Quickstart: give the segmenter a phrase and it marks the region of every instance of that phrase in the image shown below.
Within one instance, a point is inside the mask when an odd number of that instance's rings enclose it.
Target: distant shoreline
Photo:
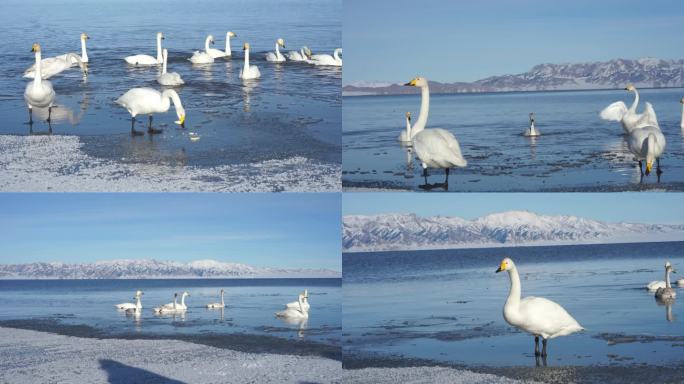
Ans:
[[[329,276],[321,277],[312,276],[308,277],[302,277],[298,276],[294,277],[266,277],[262,276],[256,277],[107,277],[99,278],[95,277],[73,278],[49,277],[31,277],[27,276],[7,277],[4,276],[0,277],[0,281],[54,281],[58,280],[71,281],[102,280],[118,281],[131,280],[147,280],[151,281],[156,280],[197,280],[201,281],[214,280],[251,280],[255,281],[260,280],[293,280],[297,279],[302,280],[337,280],[341,281],[342,277],[341,273],[336,277]]]
[[[473,91],[451,92],[435,92],[431,90],[431,96],[438,95],[464,95],[509,94],[532,93],[553,93],[576,92],[601,91],[609,91],[622,90],[622,88],[589,88],[567,89],[526,90],[512,90],[490,91]],[[363,92],[354,92],[344,91],[344,87],[343,85],[342,97],[364,97],[387,96],[412,96],[421,94],[419,90],[411,90],[410,92],[402,93],[385,93]],[[640,86],[638,90],[680,89],[684,89],[684,86],[678,87],[654,87]]]

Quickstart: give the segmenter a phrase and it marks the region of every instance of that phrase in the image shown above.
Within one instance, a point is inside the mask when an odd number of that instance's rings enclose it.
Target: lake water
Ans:
[[[341,69],[320,67],[292,62],[273,64],[265,61],[264,54],[273,50],[276,38],[283,37],[288,51],[307,45],[316,53],[330,53],[341,44],[341,0],[244,1],[240,0],[204,1],[101,1],[96,3],[74,0],[29,2],[8,0],[0,17],[5,44],[4,64],[0,70],[0,113],[3,117],[0,135],[46,134],[50,128],[38,114],[30,132],[23,94],[27,80],[22,78],[23,70],[34,63],[31,44],[40,42],[44,58],[73,51],[80,54],[80,32],[88,33],[89,76],[84,80],[77,67],[52,78],[58,107],[53,112],[52,134],[56,137],[63,135],[78,136],[83,144],[81,151],[86,155],[119,163],[182,165],[205,167],[304,158],[313,163],[339,169],[341,161]],[[113,101],[133,87],[162,88],[155,80],[161,67],[136,68],[126,65],[123,57],[140,53],[156,56],[155,35],[159,30],[166,34],[162,45],[169,50],[169,71],[179,72],[186,84],[178,90],[187,114],[185,129],[173,123],[177,118],[172,107],[168,113],[155,115],[155,126],[165,129],[161,135],[130,137],[130,115]],[[194,66],[187,60],[195,50],[203,49],[206,36],[213,33],[218,49],[225,49],[225,35],[228,29],[238,34],[232,40],[233,60],[217,59],[212,65]],[[243,82],[237,77],[243,65],[242,42],[251,43],[251,63],[259,66],[262,76],[258,80]],[[137,130],[146,131],[147,116],[138,116]],[[197,133],[199,140],[190,140],[189,132]]]
[[[468,164],[466,168],[453,169],[448,183],[451,191],[612,191],[653,189],[684,190],[684,133],[680,127],[682,89],[641,90],[641,109],[645,100],[653,104],[668,144],[661,162],[664,171],[658,184],[655,173],[640,180],[638,166],[629,152],[622,128],[618,122],[602,121],[598,115],[601,109],[614,101],[623,100],[630,106],[634,95],[623,91],[590,91],[431,95],[428,127],[440,127],[450,130],[458,139]],[[405,112],[411,111],[415,122],[419,115],[420,95],[343,97],[343,188],[372,188],[417,190],[423,182],[421,164],[396,141],[401,131],[405,129]],[[531,138],[520,135],[529,124],[528,115],[532,111],[536,116],[536,125],[543,136]],[[429,183],[443,182],[444,170],[430,170]]]
[[[0,320],[57,320],[60,324],[89,326],[105,335],[131,337],[152,334],[193,336],[209,333],[216,334],[265,335],[291,340],[306,340],[331,345],[339,345],[341,329],[341,279],[186,279],[180,280],[170,279],[166,280],[0,280],[0,293],[3,298],[3,309],[0,315]],[[308,321],[290,323],[275,317],[274,313],[281,310],[285,304],[297,300],[297,295],[307,287],[311,307]],[[173,292],[188,291],[191,296],[186,298],[187,312],[182,315],[158,315],[153,313],[153,307],[173,301]],[[113,305],[125,302],[135,302],[133,297],[137,289],[143,290],[142,302],[143,310],[141,316],[134,317],[117,310]],[[225,309],[207,310],[206,304],[220,301],[219,290],[225,288]]]
[[[659,304],[644,287],[650,280],[664,280],[664,262],[669,259],[677,269],[684,269],[684,242],[660,243],[529,247],[369,253],[348,253],[343,255],[344,276],[343,281],[343,352],[345,361],[354,360],[357,367],[379,358],[397,358],[407,362],[413,359],[472,367],[528,367],[536,364],[532,337],[508,325],[503,318],[502,311],[510,285],[508,275],[494,273],[502,258],[507,255],[514,260],[521,275],[523,296],[546,297],[559,303],[585,328],[585,332],[549,340],[547,366],[680,366],[684,361],[684,305],[680,301],[684,295],[684,288],[678,288],[678,298],[670,308]]]

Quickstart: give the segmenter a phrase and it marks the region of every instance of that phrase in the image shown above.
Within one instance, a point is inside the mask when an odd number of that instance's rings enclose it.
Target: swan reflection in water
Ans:
[[[298,337],[302,338],[305,336],[306,330],[308,326],[308,318],[301,318],[281,317],[277,318],[287,325],[296,326],[298,329]]]
[[[676,299],[674,298],[660,298],[656,297],[655,299],[658,306],[664,306],[665,308],[666,319],[668,322],[672,322],[676,319],[673,314],[672,312],[672,308],[674,304]]]
[[[244,112],[251,112],[251,94],[258,85],[258,81],[254,80],[244,80],[243,78],[242,84],[243,104],[243,108]]]
[[[29,123],[29,135],[45,135],[52,134],[52,124],[68,123],[72,126],[78,125],[88,109],[89,103],[88,95],[84,92],[82,101],[79,103],[80,107],[78,113],[74,112],[74,109],[64,105],[56,105],[50,108],[46,108],[34,107],[32,112],[36,119],[34,120],[41,120],[47,122],[48,126],[48,131],[34,131],[33,128],[34,121]]]

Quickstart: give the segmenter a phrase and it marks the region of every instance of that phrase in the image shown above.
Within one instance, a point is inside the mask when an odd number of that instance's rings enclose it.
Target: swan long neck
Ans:
[[[336,61],[340,61],[341,60],[339,56],[339,54],[341,51],[339,48],[334,50],[333,56]]]
[[[162,74],[166,74],[167,72],[167,55],[165,54],[164,53],[163,57]]]
[[[87,62],[88,60],[87,52],[86,47],[86,39],[81,39],[81,53],[82,51],[81,57],[84,62]]]
[[[184,293],[181,298],[181,307],[185,307],[185,302],[186,294]]]
[[[306,313],[303,303],[303,299],[301,296],[298,298],[299,308],[300,312],[304,314],[305,313]]]
[[[176,309],[177,307],[177,294],[175,295],[174,296],[173,309]]]
[[[39,50],[35,52],[35,58],[36,62],[35,66],[34,87],[35,88],[39,88],[41,84],[42,80],[42,76],[41,53]]]
[[[670,269],[666,268],[665,273],[665,280],[666,288],[671,288],[670,273]]]
[[[225,305],[224,302],[224,293],[222,290],[221,295],[221,305]]]
[[[412,136],[414,136],[424,129],[426,125],[428,117],[429,107],[429,88],[426,84],[425,86],[421,87],[421,105],[418,119],[412,128]]]
[[[232,56],[232,53],[230,41],[230,33],[227,33],[226,36],[226,42],[225,51],[226,55],[228,55]]]
[[[683,128],[684,128],[684,103],[682,103],[682,114],[680,122],[680,127]]]
[[[519,275],[516,268],[512,268],[514,269],[509,270],[509,274],[511,285],[509,295],[506,302],[506,306],[512,305],[517,307],[519,305],[521,297],[521,284]]]
[[[177,112],[181,109],[183,108],[182,105],[180,98],[176,91],[171,89],[166,89],[162,94],[162,101],[165,105],[164,106],[167,110],[170,106],[170,101],[169,100],[173,101],[174,106]]]
[[[652,132],[647,138],[647,160],[651,160],[648,158],[651,157],[655,155],[656,149],[656,138],[655,136]]]
[[[408,116],[406,119],[406,136],[409,140],[411,137],[411,128],[410,119]]]
[[[157,63],[162,63],[163,59],[162,54],[162,44],[161,42],[162,38],[161,36],[157,36]]]
[[[208,53],[210,49],[210,39],[211,41],[210,37],[207,37],[205,41],[205,52],[207,52]]]
[[[276,42],[275,47],[276,56],[278,59],[281,55],[279,50],[279,46],[278,42]]]
[[[141,301],[141,297],[138,295],[136,298],[136,309],[138,309],[138,310],[142,308]]]
[[[244,69],[247,70],[249,69],[249,49],[245,49],[244,64]]]
[[[639,102],[639,94],[637,89],[636,88],[634,89],[635,97],[634,101],[630,108],[631,112],[635,112]]]

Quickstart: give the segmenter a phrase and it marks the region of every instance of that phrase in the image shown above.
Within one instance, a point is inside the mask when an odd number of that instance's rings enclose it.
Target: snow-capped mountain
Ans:
[[[457,217],[421,217],[414,214],[387,214],[367,216],[355,215],[343,217],[343,249],[348,252],[365,251],[434,249],[496,246],[620,242],[684,240],[684,225],[637,224],[627,223],[609,223],[571,216],[546,216],[524,211],[507,211],[486,216],[472,220],[467,220]]]
[[[213,260],[202,260],[185,263],[170,261],[144,260],[122,260],[100,261],[92,263],[72,264],[57,262],[41,262],[22,264],[8,264],[0,265],[0,278],[8,279],[15,278],[44,279],[127,279],[150,278],[248,278],[271,277],[293,278],[314,277],[341,277],[340,272],[326,269],[288,269],[255,267],[244,264],[234,263],[226,263]]]
[[[641,58],[636,60],[626,59],[616,59],[605,62],[598,62],[567,64],[539,64],[524,73],[488,77],[471,83],[458,82],[448,83],[430,82],[430,93],[494,92],[515,91],[563,90],[588,89],[609,89],[622,88],[629,82],[638,87],[658,88],[663,87],[684,87],[684,60],[666,60],[654,58]],[[370,95],[418,93],[417,89],[396,84],[377,86],[368,81],[367,85],[362,83],[345,85],[342,90],[345,95]]]

